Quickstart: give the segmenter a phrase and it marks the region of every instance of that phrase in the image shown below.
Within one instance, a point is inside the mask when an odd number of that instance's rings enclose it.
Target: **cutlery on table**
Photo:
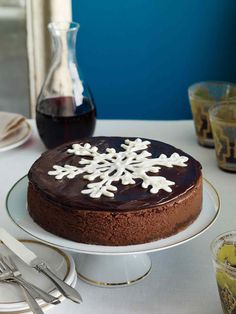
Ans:
[[[31,294],[31,291],[25,286],[19,282],[16,281],[13,276],[11,271],[7,270],[9,269],[3,266],[5,265],[2,263],[0,263],[0,281],[7,282],[12,282],[16,283],[21,287],[24,292],[25,297],[31,311],[35,314],[42,314],[44,313],[34,298]]]
[[[55,275],[45,261],[36,256],[35,254],[19,241],[17,240],[4,229],[0,227],[0,240],[16,255],[29,266],[36,269],[38,272],[42,273],[50,279],[61,293],[67,298],[77,303],[82,303],[82,299],[78,291],[66,283]]]
[[[24,279],[23,278],[21,273],[18,269],[10,256],[6,257],[7,256],[0,256],[0,265],[1,265],[7,269],[11,272],[13,278],[12,279],[20,284],[24,286],[29,290],[30,290],[31,295],[35,298],[39,298],[43,300],[47,303],[50,303],[55,305],[60,303],[60,300],[56,297],[55,297],[44,291],[38,287],[29,282]]]

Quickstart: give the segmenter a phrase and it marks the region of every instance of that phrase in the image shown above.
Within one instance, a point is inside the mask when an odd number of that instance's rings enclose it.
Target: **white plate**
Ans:
[[[60,250],[54,247],[51,247],[45,244],[30,240],[21,240],[24,244],[38,256],[47,261],[48,264],[56,275],[69,284],[74,283],[76,277],[75,266],[72,257],[66,254]],[[25,313],[29,308],[25,300],[21,289],[18,285],[10,283],[4,283],[0,281],[0,312]],[[0,242],[0,255],[12,256],[23,277],[28,281],[36,285],[45,291],[63,300],[64,298],[49,279],[35,270],[26,265],[7,248]],[[52,306],[46,303],[42,300],[38,300],[39,305],[44,309]]]
[[[4,145],[4,141],[5,140],[1,141],[0,152],[8,151],[17,147],[24,144],[30,137],[32,133],[32,129],[30,125],[26,120],[22,127],[21,131],[18,136],[18,134],[11,137],[6,140],[6,145]]]
[[[92,254],[111,255],[145,253],[166,249],[180,244],[186,242],[207,230],[216,219],[219,213],[220,205],[219,197],[214,187],[206,180],[204,180],[203,189],[203,206],[200,214],[193,224],[177,234],[167,238],[149,243],[125,246],[112,246],[92,245],[74,242],[57,236],[46,231],[34,222],[30,216],[26,207],[27,201],[27,192],[28,180],[26,176],[15,183],[15,184],[9,192],[6,201],[6,207],[9,216],[15,224],[28,233],[43,242],[60,248],[80,253]]]

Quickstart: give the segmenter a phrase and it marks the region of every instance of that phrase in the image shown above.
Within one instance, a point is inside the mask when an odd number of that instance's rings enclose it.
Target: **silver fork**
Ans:
[[[1,257],[0,258],[0,264],[10,271],[15,281],[24,286],[29,290],[30,290],[30,294],[35,298],[33,299],[39,298],[43,300],[48,303],[51,303],[55,305],[60,303],[60,300],[57,298],[44,291],[38,287],[24,280],[19,270],[14,262],[10,256],[6,257],[7,256],[3,256]]]
[[[37,302],[36,302],[34,298],[31,294],[29,290],[23,285],[19,282],[15,280],[14,276],[12,276],[12,272],[7,268],[4,265],[4,263],[0,262],[0,281],[7,282],[12,282],[17,283],[21,287],[24,292],[25,297],[28,304],[32,313],[37,314],[42,314],[44,313],[41,309]]]

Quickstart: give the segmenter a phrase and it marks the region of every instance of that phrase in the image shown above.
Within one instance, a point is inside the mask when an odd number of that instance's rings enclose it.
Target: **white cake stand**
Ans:
[[[59,237],[46,231],[36,224],[28,214],[26,197],[28,181],[27,177],[23,177],[12,187],[7,196],[6,203],[7,212],[12,221],[23,230],[35,238],[50,245],[69,251],[76,252],[76,264],[79,277],[86,282],[96,285],[109,287],[114,286],[120,286],[135,283],[144,278],[151,271],[151,260],[147,253],[167,249],[184,243],[196,237],[208,229],[216,219],[219,213],[220,205],[219,197],[214,187],[206,180],[204,180],[203,189],[203,207],[199,216],[196,221],[184,230],[173,236],[160,240],[144,244],[124,246],[109,246],[93,245],[78,243]]]

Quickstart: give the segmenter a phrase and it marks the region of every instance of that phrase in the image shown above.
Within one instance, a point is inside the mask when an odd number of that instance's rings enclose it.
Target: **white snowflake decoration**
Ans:
[[[92,157],[92,159],[81,159],[79,163],[82,167],[73,166],[65,164],[64,166],[54,165],[52,170],[47,173],[59,180],[65,177],[72,179],[79,174],[86,173],[83,177],[89,181],[97,181],[92,183],[87,184],[86,189],[80,191],[84,194],[89,194],[90,197],[94,198],[98,198],[102,196],[113,197],[118,188],[111,183],[119,181],[124,185],[135,184],[135,179],[141,179],[143,188],[151,187],[150,192],[155,194],[161,189],[167,192],[172,192],[171,186],[175,184],[175,182],[167,180],[164,176],[149,176],[147,172],[155,173],[159,172],[161,166],[172,168],[174,166],[184,167],[188,165],[184,163],[188,160],[189,157],[181,156],[177,153],[173,153],[169,158],[165,154],[161,154],[158,158],[149,158],[152,154],[147,151],[148,146],[151,142],[147,141],[143,141],[139,138],[133,141],[126,139],[124,144],[120,144],[124,151],[116,152],[115,148],[107,148],[105,153],[99,153],[98,148],[87,143],[83,145],[77,144],[73,144],[71,149],[68,149],[67,152],[78,156]]]

